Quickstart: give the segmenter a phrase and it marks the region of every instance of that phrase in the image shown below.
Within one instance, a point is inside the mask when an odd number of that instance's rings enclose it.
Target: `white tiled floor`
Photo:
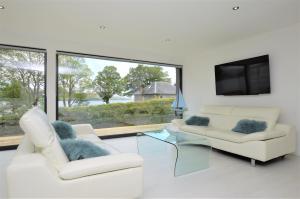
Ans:
[[[173,172],[172,168],[173,162],[171,157],[174,150],[170,145],[162,144],[158,141],[153,141],[153,149],[159,149],[161,153],[152,153],[155,155],[145,157],[145,175],[144,198],[183,198],[192,197],[196,198],[205,197],[216,197],[239,198],[243,197],[284,198],[300,198],[300,157],[289,155],[284,160],[278,159],[266,164],[259,164],[255,167],[250,166],[249,160],[237,157],[216,151],[213,151],[211,155],[211,168],[180,177],[173,177]],[[5,168],[15,151],[7,151],[5,152],[0,152],[0,198],[6,198]],[[134,137],[105,140],[123,152],[137,152],[136,138]]]

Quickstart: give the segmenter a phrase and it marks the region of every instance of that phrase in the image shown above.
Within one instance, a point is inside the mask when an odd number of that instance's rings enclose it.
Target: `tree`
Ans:
[[[0,64],[0,92],[7,84],[5,77],[6,76],[4,67],[2,66],[1,65],[1,61]]]
[[[18,81],[20,84],[23,94],[24,92],[28,96],[28,100],[30,104],[35,103],[39,100],[42,95],[41,93],[44,88],[44,53],[35,52],[19,50],[4,49],[0,49],[0,87],[4,88],[3,87],[10,84],[14,81]]]
[[[75,102],[79,105],[82,105],[84,101],[87,97],[87,94],[85,93],[77,92],[79,93],[74,93],[74,98]]]
[[[117,68],[113,66],[105,66],[103,70],[104,71],[98,72],[97,76],[94,81],[95,89],[96,92],[102,99],[106,104],[109,104],[109,100],[111,99],[113,95],[117,94],[121,94],[123,90],[123,82],[120,75],[117,71]]]
[[[126,91],[127,89],[126,95],[131,95],[138,90],[144,91],[144,88],[151,84],[152,82],[159,81],[170,82],[170,79],[167,72],[164,72],[161,67],[157,66],[151,67],[149,66],[139,65],[135,68],[130,68],[129,72],[124,78],[124,82],[126,86]]]
[[[3,119],[8,118],[5,116],[9,115],[13,115],[15,116],[14,118],[21,116],[28,108],[29,107],[33,104],[32,97],[26,90],[24,90],[21,84],[18,80],[12,80],[12,81],[8,83],[3,87],[0,90],[0,100],[4,102],[0,107],[0,112],[5,110],[7,114],[3,114]]]
[[[79,57],[60,55],[59,58],[59,69],[61,70],[59,73],[59,94],[62,98],[64,107],[69,106],[67,107],[71,107],[74,103],[78,101],[78,96],[74,95],[77,93],[82,93],[87,89],[91,87],[91,83],[92,81],[90,77],[91,77],[93,73],[92,72],[89,67],[85,64],[85,60],[83,58]]]
[[[12,84],[7,84],[3,89],[2,87],[1,97],[6,98],[20,98],[21,96],[21,86],[19,82],[15,80],[10,83]]]

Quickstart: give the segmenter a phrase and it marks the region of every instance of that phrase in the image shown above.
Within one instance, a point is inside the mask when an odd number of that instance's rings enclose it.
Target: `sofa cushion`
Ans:
[[[110,145],[101,140],[101,139],[94,134],[84,134],[79,136],[81,139],[89,141],[93,143],[106,150],[111,154],[116,154],[120,153],[119,151]]]
[[[131,176],[129,171],[128,176],[130,174],[129,181],[124,181],[124,173],[126,174],[126,169],[136,168],[143,167],[143,158],[137,154],[131,153],[123,153],[121,154],[104,156],[77,161],[73,161],[66,164],[64,168],[59,171],[59,177],[65,180],[73,180],[84,177],[91,176],[103,173],[108,175],[103,175],[103,183],[106,183],[108,181],[107,178],[111,178],[115,176],[117,179],[117,181],[123,181],[125,183],[129,183],[129,187],[132,187],[132,181],[136,177],[135,175]],[[112,190],[116,192],[116,187],[113,187]],[[138,197],[125,197],[128,198],[140,198]],[[116,198],[114,197],[104,197],[106,198]],[[111,173],[117,171],[115,174]],[[99,191],[103,193],[103,190]],[[142,183],[142,181],[138,183]],[[134,189],[136,188],[134,185]],[[94,181],[90,182],[93,183]],[[98,186],[100,185],[95,185]]]
[[[245,119],[250,118],[254,118],[254,119],[267,122],[267,130],[271,130],[275,125],[276,124],[279,117],[280,111],[280,109],[272,107],[234,107],[232,111],[231,115],[236,116],[238,116]]]
[[[267,126],[266,122],[262,121],[251,120],[243,119],[244,120],[240,120],[237,124],[232,130],[232,131],[240,133],[248,134],[252,133],[266,131],[264,130],[268,127]]]
[[[65,154],[56,136],[56,133],[53,127],[49,122],[46,114],[41,110],[37,107],[35,107],[26,112],[20,119],[20,126],[30,140],[41,153],[52,163],[54,167],[58,169],[69,161]]]
[[[72,126],[72,125],[69,124],[63,121],[58,121],[60,120],[53,122],[52,124],[54,128],[60,139],[74,139],[76,138],[76,134]]]
[[[263,119],[265,118],[255,117],[239,116],[231,115],[227,115],[209,114],[200,114],[198,115],[204,117],[208,117],[210,118],[209,127],[217,129],[226,130],[227,130],[231,131],[237,124],[240,120],[244,120],[245,119],[249,120],[264,121],[267,123],[267,129],[265,130],[270,130],[273,128],[274,125],[273,125],[272,121],[268,120]],[[270,124],[272,127],[272,128],[270,128]]]
[[[257,141],[266,140],[274,138],[281,137],[286,135],[284,132],[280,131],[270,131],[260,132],[249,134],[245,134],[237,133],[232,131],[216,130],[211,130],[213,129],[206,131],[206,136],[210,137],[224,140],[237,143],[242,143],[252,141]]]
[[[36,107],[35,107],[26,112],[21,118],[19,122],[20,126],[22,129],[28,136],[33,143],[38,147],[44,147],[48,145],[50,140],[52,140],[55,132],[52,126],[52,125],[49,124],[47,116],[43,111]]]
[[[27,134],[25,134],[20,142],[20,144],[19,144],[17,149],[16,156],[25,155],[23,154],[34,153],[35,151],[35,147],[31,140],[29,138]]]
[[[184,122],[188,125],[204,126],[208,126],[209,122],[209,118],[207,117],[195,116],[193,116],[189,118]]]
[[[109,152],[102,148],[89,141],[81,139],[64,139],[60,141],[60,143],[65,152],[67,156],[70,161],[85,159],[89,158],[102,156],[109,155]]]

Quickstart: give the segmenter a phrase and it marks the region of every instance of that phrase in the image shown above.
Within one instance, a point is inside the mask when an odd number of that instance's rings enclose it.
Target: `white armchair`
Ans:
[[[21,119],[20,124],[25,132],[25,135],[22,142],[18,147],[16,155],[7,169],[8,192],[10,197],[40,197],[58,197],[63,198],[86,197],[108,198],[112,197],[125,198],[137,198],[142,195],[143,185],[143,160],[138,154],[121,153],[104,142],[95,135],[91,125],[73,125],[78,137],[91,141],[111,152],[111,155],[69,162],[65,156],[59,144],[51,126],[47,120],[46,122],[44,113],[34,108],[24,115]],[[28,125],[34,125],[38,127],[30,127],[28,132]],[[44,118],[41,122],[40,118]],[[45,142],[41,142],[43,138]],[[38,135],[43,133],[43,136]]]

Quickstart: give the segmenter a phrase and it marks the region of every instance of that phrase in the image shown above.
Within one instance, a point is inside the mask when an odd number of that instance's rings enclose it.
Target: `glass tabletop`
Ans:
[[[143,134],[162,141],[175,145],[190,144],[200,144],[208,146],[210,146],[210,145],[209,141],[205,138],[199,135],[196,135],[179,131],[167,129],[163,129],[163,130],[152,131],[144,132]]]
[[[157,153],[158,148],[153,143],[153,147],[151,147],[151,139],[145,139],[146,137],[151,138],[173,145],[176,150],[175,157],[174,176],[179,176],[183,175],[197,171],[209,168],[209,158],[211,150],[211,146],[209,140],[204,137],[200,135],[188,133],[182,131],[165,128],[165,129],[154,131],[149,131],[138,134],[138,149],[140,154],[143,155],[143,151],[147,151],[149,153]]]

